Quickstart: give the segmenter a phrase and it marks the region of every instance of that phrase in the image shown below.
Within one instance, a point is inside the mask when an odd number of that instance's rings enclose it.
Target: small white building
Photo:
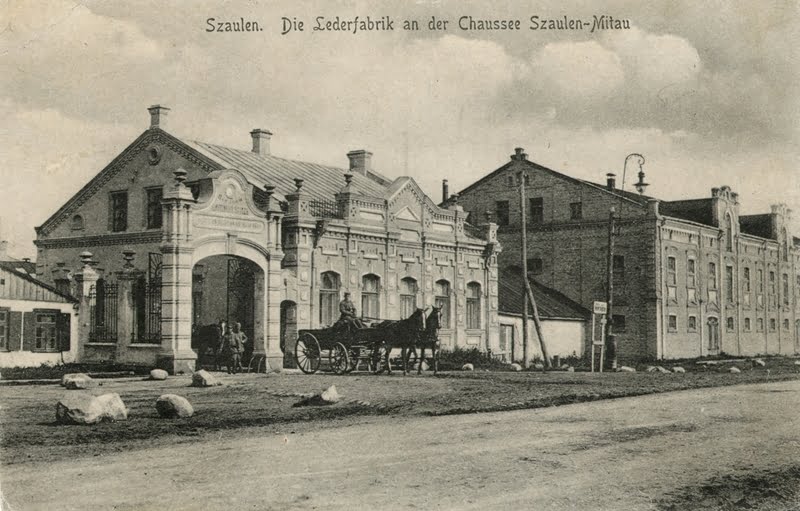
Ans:
[[[0,262],[0,367],[32,367],[44,364],[54,365],[76,361],[78,343],[73,341],[77,336],[77,300],[69,295],[39,281],[29,274],[19,270],[13,262]]]
[[[559,292],[531,280],[531,287],[536,302],[548,353],[551,357],[555,356],[564,357],[572,356],[583,357],[589,344],[591,312]],[[523,355],[522,313],[524,306],[522,276],[502,271],[499,278],[499,301],[498,312],[500,327],[500,350],[498,354],[507,361],[522,361]],[[529,355],[531,359],[542,358],[533,318],[529,308]]]

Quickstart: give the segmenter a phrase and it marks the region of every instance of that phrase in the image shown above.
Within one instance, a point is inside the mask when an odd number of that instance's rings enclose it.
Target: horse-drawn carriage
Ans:
[[[295,358],[298,368],[306,374],[313,374],[320,368],[323,358],[328,360],[330,370],[338,374],[350,373],[364,362],[372,373],[379,374],[385,370],[391,374],[390,355],[393,348],[400,348],[404,374],[406,374],[412,351],[417,359],[417,348],[422,350],[419,359],[418,371],[420,373],[426,347],[431,350],[434,363],[434,373],[438,370],[437,356],[438,344],[438,334],[441,312],[439,308],[433,308],[430,314],[426,317],[424,309],[418,309],[408,318],[399,321],[391,320],[381,321],[359,329],[348,323],[338,324],[328,328],[300,330],[295,347]]]

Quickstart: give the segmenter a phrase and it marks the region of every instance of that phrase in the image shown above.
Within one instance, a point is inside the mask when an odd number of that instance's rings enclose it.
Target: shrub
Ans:
[[[493,357],[491,350],[483,351],[476,347],[470,348],[464,348],[457,346],[452,350],[442,350],[439,354],[439,370],[460,370],[464,364],[470,363],[477,369],[503,369],[508,370],[509,366],[507,363]]]
[[[82,372],[87,373],[123,372],[128,371],[137,374],[148,374],[151,367],[142,365],[124,364],[119,364],[111,362],[88,364],[71,363],[56,365],[52,365],[45,363],[37,367],[15,367],[2,369],[2,376],[3,380],[27,380],[50,379],[59,379],[65,374]]]

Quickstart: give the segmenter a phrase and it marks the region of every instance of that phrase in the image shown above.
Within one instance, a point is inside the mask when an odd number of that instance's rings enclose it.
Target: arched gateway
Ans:
[[[278,202],[268,190],[259,204],[255,204],[253,187],[239,171],[231,169],[213,172],[197,184],[197,199],[185,184],[186,172],[181,169],[175,171],[175,183],[165,187],[163,202],[164,208],[162,255],[162,348],[158,364],[176,372],[194,370],[198,354],[192,348],[192,322],[208,320],[208,315],[192,313],[202,302],[197,299],[196,271],[198,266],[210,266],[209,261],[218,261],[212,266],[219,266],[219,255],[226,264],[225,308],[226,320],[242,322],[250,338],[254,357],[265,357],[270,367],[281,367],[282,355],[279,344],[280,334],[280,293],[282,252],[280,245],[282,211]],[[221,309],[217,306],[210,314],[218,316]]]

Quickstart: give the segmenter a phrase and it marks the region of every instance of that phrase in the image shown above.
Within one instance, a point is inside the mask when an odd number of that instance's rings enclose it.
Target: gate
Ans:
[[[254,271],[247,261],[236,257],[232,257],[228,259],[227,272],[227,308],[226,313],[229,323],[238,322],[242,324],[242,330],[248,338],[248,348],[253,346],[254,324],[254,296],[255,290]]]
[[[117,342],[118,306],[118,285],[107,281],[100,278],[90,290],[90,321],[89,342]]]
[[[132,334],[132,342],[147,343],[161,343],[161,281],[147,281],[142,277],[135,282],[133,291],[135,308],[135,317],[134,326]]]

